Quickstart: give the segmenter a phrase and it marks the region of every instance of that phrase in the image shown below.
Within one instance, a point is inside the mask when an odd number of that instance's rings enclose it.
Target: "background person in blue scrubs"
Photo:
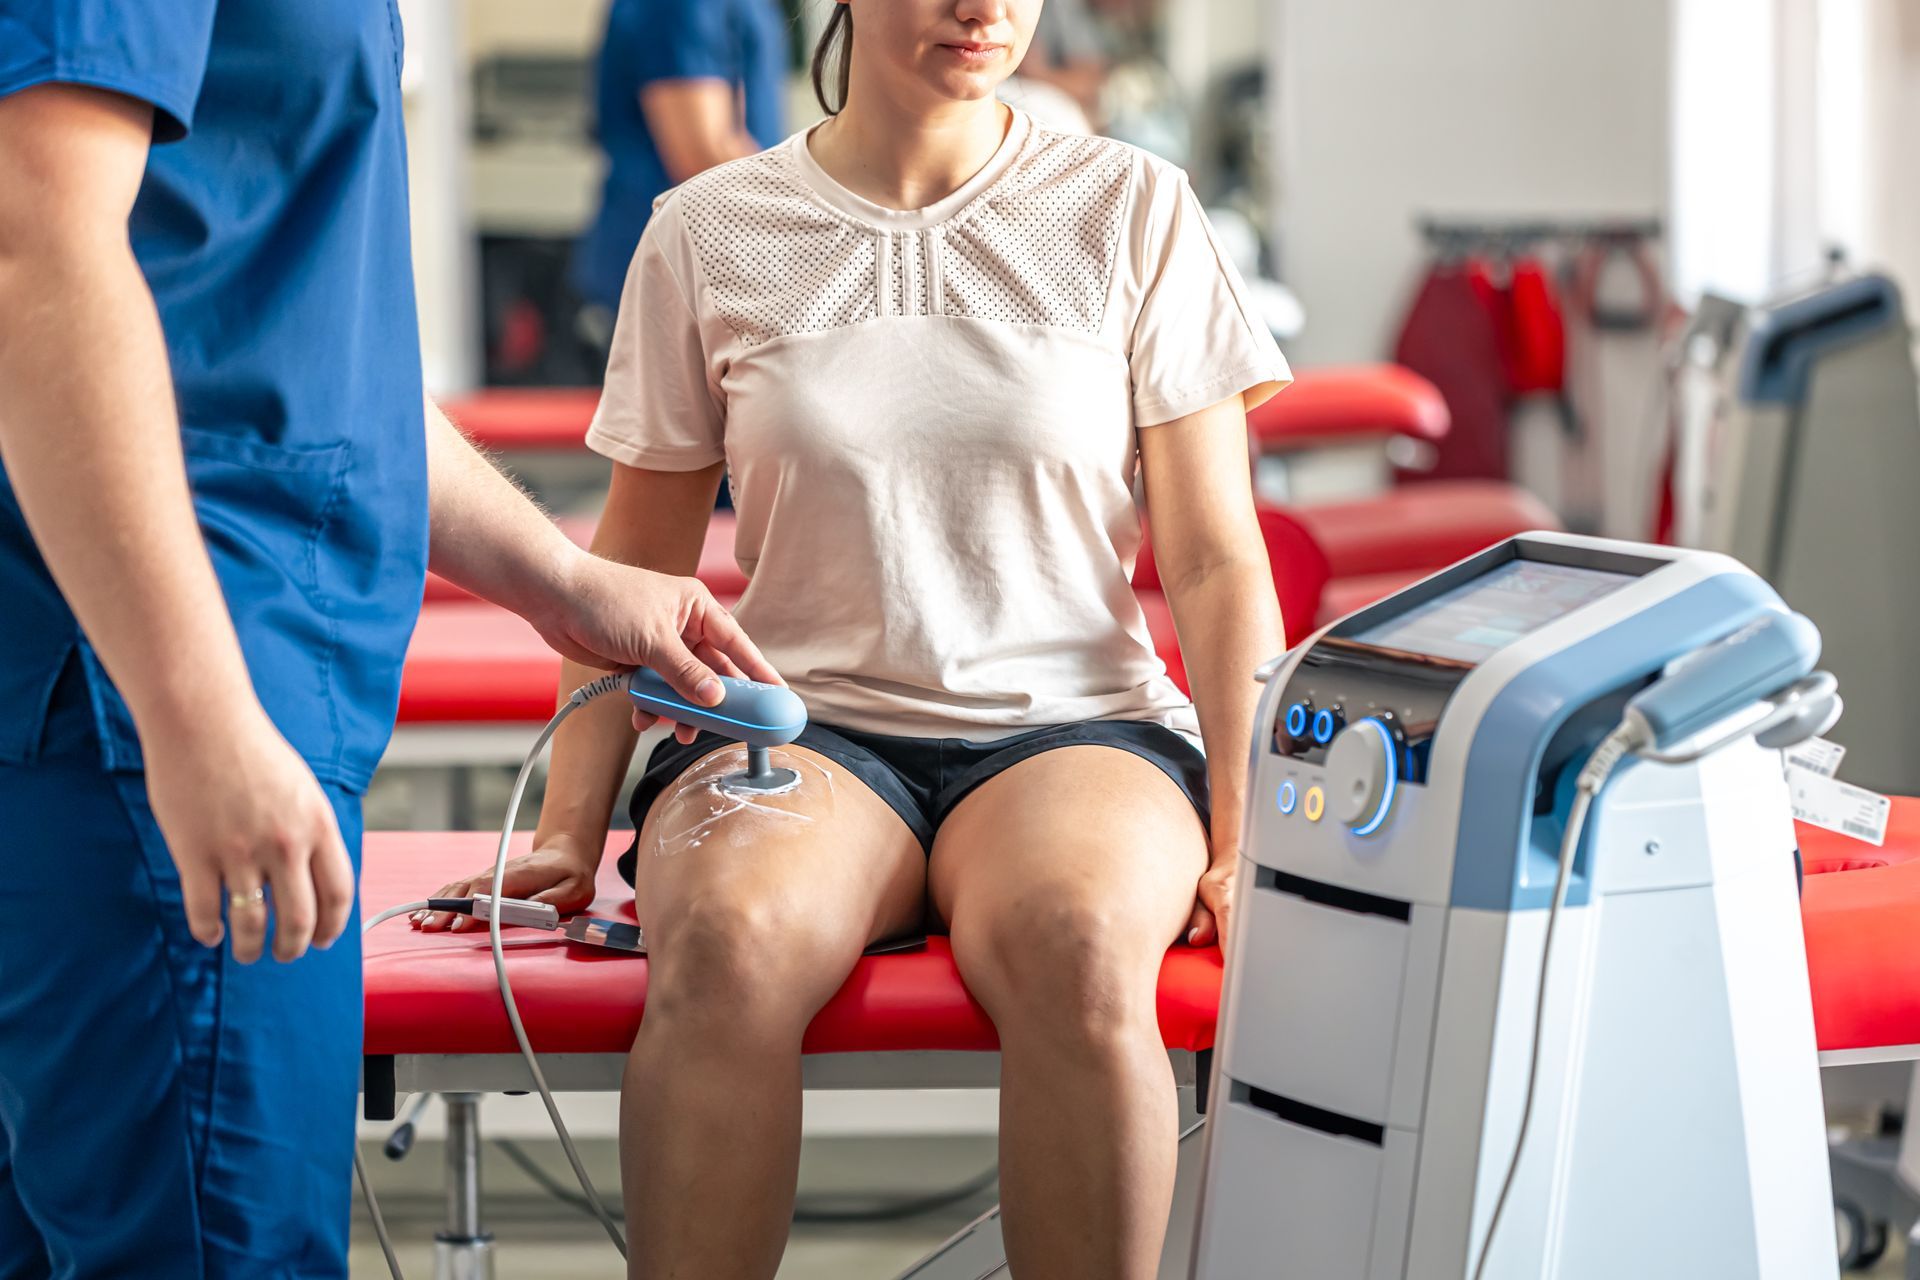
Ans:
[[[423,398],[410,266],[397,11],[387,0],[0,0],[0,695],[0,887],[14,906],[0,935],[0,1277],[344,1277],[361,1006],[354,884],[362,793],[392,729],[402,661],[429,567],[524,614],[565,655],[604,667],[646,663],[713,702],[712,668],[773,675],[701,586],[579,552]]]
[[[599,213],[577,247],[571,274],[573,286],[584,302],[583,329],[604,358],[625,276],[657,196],[705,169],[771,146],[784,136],[784,100],[791,43],[787,23],[776,0],[612,0],[596,73],[596,135],[609,161]]]

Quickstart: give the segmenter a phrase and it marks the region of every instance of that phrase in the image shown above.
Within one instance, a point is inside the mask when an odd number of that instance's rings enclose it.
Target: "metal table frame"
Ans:
[[[448,1107],[445,1180],[447,1221],[436,1237],[435,1280],[494,1280],[493,1236],[486,1226],[482,1200],[480,1103],[487,1094],[532,1092],[532,1075],[518,1054],[370,1054],[363,1061],[363,1114],[370,1120],[395,1119],[401,1095],[439,1093]],[[990,1052],[905,1051],[807,1055],[803,1060],[803,1087],[810,1090],[973,1089],[999,1086],[999,1054]],[[1207,1085],[1211,1072],[1211,1051],[1171,1050],[1169,1056],[1180,1098],[1181,1121],[1175,1192],[1159,1280],[1187,1280],[1197,1202]],[[988,1280],[1008,1275],[997,1205],[902,1273],[895,1280]],[[550,1088],[557,1092],[618,1091],[626,1063],[625,1054],[552,1054],[539,1059]]]

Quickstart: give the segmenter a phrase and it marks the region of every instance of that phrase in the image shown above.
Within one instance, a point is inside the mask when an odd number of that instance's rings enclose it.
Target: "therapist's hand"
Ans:
[[[311,946],[329,947],[346,927],[354,900],[354,877],[331,804],[308,767],[257,705],[224,716],[210,715],[176,732],[142,733],[151,808],[177,867],[191,934],[206,947],[218,947],[230,930],[234,958],[250,964],[262,955],[272,905],[272,954],[281,962],[296,960]],[[264,888],[265,901],[252,897]]]
[[[656,671],[683,696],[704,707],[723,700],[717,676],[744,677],[767,683],[784,683],[729,613],[698,580],[659,574],[575,550],[562,583],[543,613],[528,618],[552,647],[563,656],[592,667],[615,670],[643,666]],[[644,729],[652,718],[636,712],[635,727]]]

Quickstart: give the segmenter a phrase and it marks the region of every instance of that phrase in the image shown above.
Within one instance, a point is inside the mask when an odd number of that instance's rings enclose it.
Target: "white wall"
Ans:
[[[1920,176],[1912,141],[1920,127],[1920,6],[1909,0],[1675,0],[1675,63],[1673,268],[1679,297],[1688,302],[1706,288],[1749,302],[1812,285],[1825,274],[1827,249],[1838,246],[1856,267],[1888,269],[1913,293],[1920,285]]]
[[[1413,225],[1418,214],[1644,216],[1664,213],[1668,192],[1669,17],[1667,0],[1274,0],[1280,21],[1269,35],[1281,156],[1278,228],[1285,277],[1307,308],[1307,330],[1289,346],[1303,364],[1381,357],[1388,352],[1407,295],[1424,257]]]
[[[466,49],[462,10],[448,0],[402,0],[401,11],[407,39],[402,85],[408,145],[411,233],[425,385],[435,397],[461,393],[477,385],[481,370],[477,248],[471,237]]]
[[[1865,46],[1870,60],[1864,80],[1867,141],[1860,215],[1860,238],[1854,253],[1864,264],[1884,266],[1900,281],[1907,296],[1909,316],[1920,315],[1920,224],[1920,124],[1920,7],[1911,0],[1862,0],[1867,9]]]

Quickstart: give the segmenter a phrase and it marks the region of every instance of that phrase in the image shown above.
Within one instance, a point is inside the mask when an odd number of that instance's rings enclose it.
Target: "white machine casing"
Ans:
[[[1516,539],[1335,625],[1289,653],[1271,674],[1260,706],[1212,1094],[1192,1276],[1205,1280],[1464,1280],[1477,1260],[1520,1127],[1553,874],[1573,775],[1631,696],[1675,658],[1780,602],[1760,580],[1725,556],[1542,533]],[[1594,803],[1554,947],[1533,1124],[1485,1274],[1505,1280],[1611,1280],[1719,1276],[1798,1280],[1837,1274],[1825,1138],[1796,885],[1795,840],[1779,755],[1747,740],[1688,766],[1626,761]],[[1424,711],[1321,657],[1350,638],[1519,557],[1572,566],[1635,564],[1633,580],[1530,631],[1471,666]],[[1284,725],[1298,701],[1342,713],[1349,733],[1377,714],[1400,736],[1400,777],[1381,800],[1370,835],[1339,819],[1376,780],[1352,775],[1359,752],[1303,750]],[[1508,848],[1482,848],[1484,830],[1520,832]],[[1316,787],[1327,799],[1316,821],[1304,798]]]

